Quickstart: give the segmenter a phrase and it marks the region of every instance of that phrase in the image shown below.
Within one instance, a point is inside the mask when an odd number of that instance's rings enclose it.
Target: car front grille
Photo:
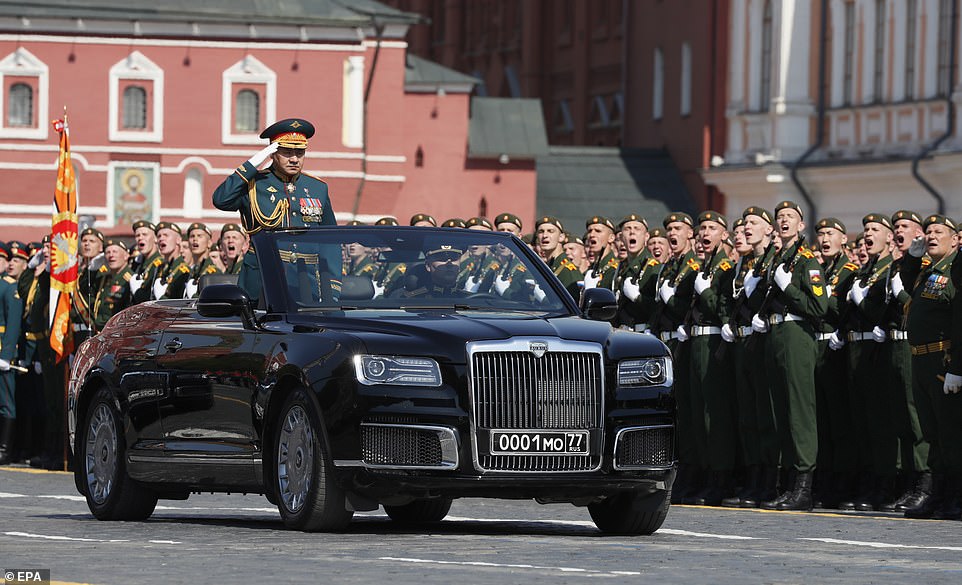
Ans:
[[[454,431],[445,427],[431,427],[397,424],[361,423],[361,445],[363,464],[373,467],[435,468],[442,469],[457,467],[457,451]]]
[[[674,427],[670,425],[659,425],[644,427],[635,427],[620,430],[616,438],[615,455],[615,469],[661,469],[671,467],[674,462],[674,439],[673,435]]]
[[[490,454],[486,439],[489,430],[558,431],[596,431],[602,427],[604,385],[600,350],[594,345],[555,341],[546,343],[553,347],[538,357],[533,351],[526,351],[529,342],[514,340],[501,347],[493,342],[475,344],[471,356],[471,394],[476,443],[477,467],[482,471],[534,472],[583,471],[598,469],[601,459],[600,443],[594,444],[589,454]]]

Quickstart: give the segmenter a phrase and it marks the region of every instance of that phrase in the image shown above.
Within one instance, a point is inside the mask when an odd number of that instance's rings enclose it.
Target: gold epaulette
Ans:
[[[152,265],[156,267],[160,267],[163,263],[163,259],[159,257],[152,262]]]
[[[613,268],[617,268],[619,264],[619,262],[617,258],[613,257],[607,262],[607,267]]]
[[[570,271],[577,271],[577,267],[576,266],[572,261],[568,259],[564,259],[562,262],[563,267]]]
[[[814,258],[814,255],[812,251],[808,248],[804,246],[800,246],[799,249],[799,254],[806,258],[810,258],[808,259]]]
[[[305,176],[311,178],[325,184],[326,186],[326,182],[322,179],[314,175],[302,171],[300,175]]]
[[[492,270],[499,270],[500,268],[500,264],[497,262],[493,262],[489,265],[489,269]]]
[[[98,272],[102,274],[107,273],[109,269],[108,268],[106,265],[102,265],[98,270]]]
[[[932,259],[927,256],[923,258],[921,263],[922,267],[926,267],[932,264]]]
[[[723,271],[727,271],[734,267],[733,266],[727,259],[723,260],[719,263],[718,268]]]
[[[218,271],[217,267],[213,265],[209,265],[205,271],[208,274],[214,274],[218,272]]]
[[[647,267],[651,267],[656,266],[660,264],[658,260],[653,258],[652,258],[650,259],[649,259],[646,265]]]
[[[687,262],[688,267],[692,270],[696,271],[699,270],[700,266],[698,262],[693,258],[689,258]]]
[[[525,266],[522,264],[518,264],[516,268],[517,271],[521,272],[525,272],[526,270]]]
[[[842,268],[842,269],[846,269],[853,272],[858,271],[859,267],[856,264],[849,262],[845,264],[844,264]]]
[[[397,268],[398,271],[402,274],[403,274],[406,272],[407,266],[406,264],[400,264]]]
[[[17,279],[9,275],[4,275],[3,280],[11,284],[13,284],[17,283]]]
[[[132,276],[130,272],[124,272],[122,276],[123,276],[124,280],[129,282]]]
[[[180,264],[177,268],[180,272],[185,273],[189,273],[190,271],[189,267],[185,264]]]

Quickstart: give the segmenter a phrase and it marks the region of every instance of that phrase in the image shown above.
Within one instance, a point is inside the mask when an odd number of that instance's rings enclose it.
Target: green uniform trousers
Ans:
[[[690,372],[690,341],[680,342],[676,340],[669,340],[668,345],[672,353],[673,369],[675,376],[673,387],[676,405],[676,439],[679,463],[696,467],[702,467],[704,463],[699,454],[698,446],[699,438],[692,416],[693,411]]]
[[[736,381],[737,391],[737,413],[739,432],[739,443],[745,451],[744,462],[747,465],[762,465],[768,467],[778,466],[779,445],[770,381],[764,366],[769,334],[754,333],[746,338],[736,340],[736,367],[738,372]]]
[[[818,444],[817,464],[820,469],[842,473],[854,472],[857,468],[858,456],[857,441],[853,427],[852,403],[849,390],[848,377],[848,344],[837,350],[830,349],[827,340],[817,342],[818,351],[815,374]]]
[[[898,444],[894,416],[895,408],[889,379],[893,372],[885,360],[890,355],[886,345],[890,342],[878,343],[870,339],[849,343],[850,381],[854,426],[858,448],[859,470],[863,473],[885,478],[894,476],[897,470]]]
[[[718,334],[694,336],[689,342],[691,349],[691,362],[692,416],[698,439],[705,442],[698,445],[703,462],[702,466],[715,471],[732,471],[735,466],[737,443],[735,416],[735,398],[731,378],[732,370],[715,357],[720,345],[725,343]],[[699,413],[699,401],[702,405]]]
[[[962,478],[962,419],[962,393],[947,395],[943,393],[943,381],[936,376],[943,376],[945,372],[945,354],[938,352],[912,357],[912,369],[914,396],[918,415],[924,437],[930,443],[929,463],[933,471],[945,473],[950,476]]]
[[[789,321],[773,325],[768,335],[766,349],[766,369],[771,381],[771,388],[780,455],[780,464],[782,468],[794,467],[798,472],[809,472],[815,469],[818,449],[814,374],[816,358],[816,342],[812,327],[805,322]]]
[[[889,341],[885,347],[887,351],[883,363],[891,365],[891,372],[887,379],[894,408],[895,430],[898,436],[901,468],[906,471],[931,472],[928,462],[929,454],[929,444],[923,437],[916,407],[911,374],[911,348],[907,340]]]

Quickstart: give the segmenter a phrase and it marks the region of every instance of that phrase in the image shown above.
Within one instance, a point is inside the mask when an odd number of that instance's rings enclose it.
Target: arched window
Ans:
[[[147,98],[146,91],[143,87],[131,85],[124,89],[123,95],[122,114],[122,127],[125,129],[146,129],[147,103]]]
[[[761,55],[760,103],[759,110],[766,113],[770,108],[771,97],[772,53],[773,31],[773,23],[772,4],[771,0],[766,0],[764,4],[762,24]]]
[[[247,133],[259,131],[260,126],[260,97],[257,92],[249,89],[245,89],[238,92],[236,97],[235,118],[235,131],[241,133]]]
[[[664,85],[664,60],[662,51],[660,47],[656,47],[654,51],[653,76],[653,84],[652,82],[653,94],[652,115],[654,119],[659,120],[663,117]]]
[[[15,83],[9,88],[9,93],[7,126],[12,127],[31,127],[34,125],[33,108],[33,89],[30,85],[22,83]]]

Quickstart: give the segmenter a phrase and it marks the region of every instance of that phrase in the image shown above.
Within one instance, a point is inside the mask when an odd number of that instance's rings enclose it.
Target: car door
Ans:
[[[256,332],[246,327],[241,317],[212,318],[199,315],[194,307],[188,307],[166,330],[160,344],[157,361],[160,370],[168,376],[170,391],[159,404],[164,436],[164,448],[170,472],[177,480],[228,485],[252,485],[260,480],[254,472],[254,458],[259,455],[259,442],[254,423],[254,402],[259,382],[256,373],[263,370],[263,359],[252,354]]]

